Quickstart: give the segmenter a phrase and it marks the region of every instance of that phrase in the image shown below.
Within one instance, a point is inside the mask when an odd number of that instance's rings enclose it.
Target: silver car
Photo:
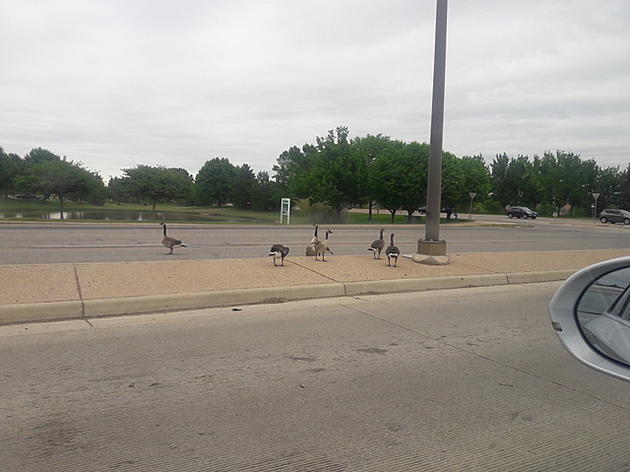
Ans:
[[[630,212],[625,210],[615,209],[604,209],[600,214],[600,221],[605,224],[606,223],[622,223],[626,225],[630,224]]]
[[[564,346],[574,357],[588,366],[606,374],[625,380],[630,381],[630,257],[623,257],[589,266],[579,271],[569,278],[558,290],[551,301],[549,309],[553,328]]]

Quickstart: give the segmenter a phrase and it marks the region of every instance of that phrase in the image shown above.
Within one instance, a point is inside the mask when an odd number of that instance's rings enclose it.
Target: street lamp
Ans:
[[[412,259],[417,262],[432,264],[449,264],[449,259],[446,253],[446,241],[440,240],[439,233],[441,201],[442,152],[443,138],[444,99],[445,85],[446,47],[447,12],[448,0],[436,0],[436,19],[434,57],[433,84],[430,142],[430,150],[427,181],[427,213],[424,240],[418,240],[417,252]]]
[[[595,201],[593,215],[593,220],[594,224],[596,224],[597,206],[597,201],[600,195],[600,193],[593,192],[592,195]]]
[[[469,217],[469,221],[472,221],[472,213],[473,199],[476,197],[477,193],[473,192],[469,192],[470,200]]]

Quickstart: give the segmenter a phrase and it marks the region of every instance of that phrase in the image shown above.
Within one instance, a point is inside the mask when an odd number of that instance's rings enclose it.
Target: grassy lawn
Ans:
[[[425,224],[427,218],[423,216],[413,216],[411,222],[409,223],[408,218],[406,214],[396,214],[393,224],[391,221],[391,216],[388,212],[379,214],[373,213],[372,220],[368,219],[369,215],[367,213],[349,212],[346,219],[346,224],[370,224],[381,225],[400,224]],[[453,224],[466,222],[468,220],[461,219],[457,220],[453,219],[449,220],[445,218],[440,218],[440,224]]]
[[[149,223],[158,221],[163,218],[170,222],[209,223],[272,224],[277,224],[279,220],[279,212],[265,212],[250,210],[242,210],[231,207],[216,208],[212,207],[182,206],[171,204],[158,205],[154,214],[151,207],[140,204],[114,203],[109,202],[102,206],[93,205],[86,203],[66,202],[63,213],[70,212],[63,221],[70,222],[96,222]],[[60,212],[59,202],[55,200],[45,202],[41,200],[20,200],[0,198],[0,213],[5,221],[60,221],[58,217],[48,218],[44,215]],[[347,212],[345,224],[358,224],[391,225],[391,217],[389,213],[373,214],[371,221],[366,213]],[[291,224],[311,224],[311,219],[304,212],[294,211],[291,216]],[[394,224],[408,224],[406,213],[395,216]],[[417,216],[412,219],[411,224],[424,224],[426,218]],[[460,223],[466,220],[449,220],[442,218],[441,223]],[[79,211],[86,213],[80,218],[71,214]],[[138,218],[141,211],[144,218]]]

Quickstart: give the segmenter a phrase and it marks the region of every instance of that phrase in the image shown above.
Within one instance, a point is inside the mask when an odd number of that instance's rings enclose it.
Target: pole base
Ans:
[[[431,265],[446,265],[450,264],[450,258],[446,252],[446,241],[435,241],[419,240],[417,254],[413,255],[412,259],[414,262]]]
[[[417,250],[417,254],[436,256],[447,256],[446,248],[447,244],[445,240],[436,241],[422,240],[418,240]]]

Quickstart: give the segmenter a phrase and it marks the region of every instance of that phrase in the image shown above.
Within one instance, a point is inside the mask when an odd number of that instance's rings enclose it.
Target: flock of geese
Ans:
[[[311,240],[305,251],[306,256],[315,257],[315,261],[319,261],[321,256],[321,262],[326,262],[325,257],[326,253],[334,254],[330,247],[329,235],[333,233],[331,230],[326,230],[324,240],[320,239],[318,235],[318,224],[315,224],[314,235]],[[165,222],[160,222],[163,229],[162,245],[170,250],[168,255],[173,254],[174,247],[188,247],[182,241],[167,235],[167,228]],[[273,244],[268,255],[273,258],[274,267],[277,265],[277,259],[280,258],[280,266],[284,266],[284,260],[287,256],[290,248],[282,244]],[[385,250],[388,261],[388,266],[391,266],[392,259],[394,263],[393,266],[397,268],[397,262],[400,255],[400,251],[394,243],[394,233],[390,234],[390,243]],[[383,237],[384,229],[381,227],[380,232],[379,239],[374,240],[368,248],[368,250],[373,252],[374,259],[380,259],[381,253],[385,245],[385,241]]]
[[[368,248],[368,250],[373,252],[373,259],[380,259],[381,253],[384,248],[388,261],[388,266],[392,266],[393,259],[393,266],[397,268],[397,262],[400,255],[400,251],[394,243],[394,234],[390,234],[390,244],[385,249],[385,241],[383,237],[384,229],[381,227],[380,232],[379,239],[374,240]],[[318,225],[315,224],[314,235],[305,251],[306,256],[315,257],[315,261],[319,261],[321,256],[321,262],[326,262],[325,257],[326,253],[334,254],[330,247],[329,234],[334,233],[330,230],[325,231],[325,239],[320,239],[318,235]],[[275,260],[280,259],[280,266],[283,266],[284,260],[289,252],[289,248],[282,244],[274,244],[271,248],[269,254],[273,259],[274,266],[278,265]]]

